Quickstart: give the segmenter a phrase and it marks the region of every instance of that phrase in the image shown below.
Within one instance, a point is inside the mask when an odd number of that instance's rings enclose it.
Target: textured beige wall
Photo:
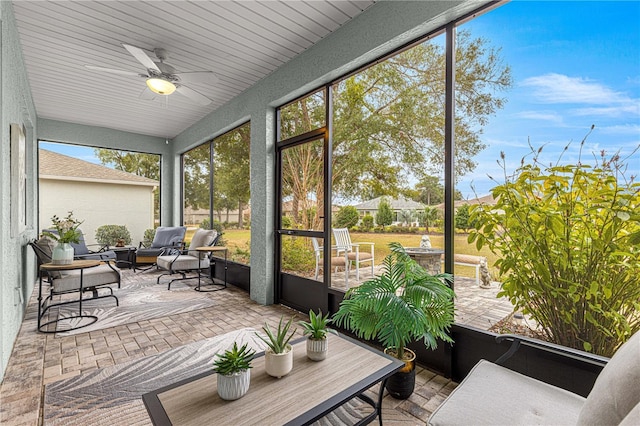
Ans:
[[[62,218],[66,216],[68,211],[72,210],[76,219],[84,221],[80,228],[84,233],[87,244],[95,244],[95,232],[98,227],[104,225],[126,225],[132,237],[132,245],[136,245],[142,241],[144,230],[153,227],[153,187],[136,185],[72,181],[64,180],[40,179],[40,203],[39,220],[40,226],[43,230],[51,225],[51,216],[56,215]]]

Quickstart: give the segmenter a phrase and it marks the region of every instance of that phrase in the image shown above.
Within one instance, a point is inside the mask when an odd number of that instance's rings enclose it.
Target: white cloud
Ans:
[[[533,94],[541,101],[547,103],[571,103],[602,104],[606,105],[620,103],[626,103],[631,100],[623,93],[614,91],[607,87],[592,80],[580,77],[570,77],[565,75],[552,73],[542,75],[528,78],[522,81],[521,85],[527,87],[532,87],[534,91]]]
[[[598,116],[617,117],[631,114],[636,115],[640,115],[640,102],[629,100],[628,102],[618,105],[598,107],[582,108],[576,109],[572,111],[573,114],[581,116]]]
[[[602,127],[596,127],[600,132],[609,134],[636,135],[640,136],[640,125],[636,124],[626,124],[622,125],[618,125]]]
[[[513,115],[518,118],[544,121],[552,123],[558,125],[562,125],[563,123],[562,117],[556,112],[548,111],[522,111]]]

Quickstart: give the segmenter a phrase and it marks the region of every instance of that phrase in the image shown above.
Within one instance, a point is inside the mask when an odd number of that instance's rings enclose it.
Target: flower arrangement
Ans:
[[[61,219],[56,215],[53,216],[51,220],[56,231],[56,233],[45,231],[42,234],[50,238],[51,238],[60,243],[79,243],[79,241],[81,234],[78,228],[84,221],[79,221],[73,217],[73,212],[69,211],[67,216],[63,219]]]

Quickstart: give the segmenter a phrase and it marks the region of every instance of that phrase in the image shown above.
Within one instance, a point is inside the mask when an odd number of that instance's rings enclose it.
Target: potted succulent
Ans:
[[[265,351],[265,370],[270,376],[280,378],[290,372],[293,367],[293,349],[289,342],[295,333],[295,328],[287,337],[287,334],[293,322],[293,317],[287,322],[283,324],[283,317],[281,317],[279,323],[277,331],[274,333],[266,322],[262,329],[267,337],[266,339],[256,332],[256,335],[268,345]]]
[[[326,314],[324,317],[320,309],[317,316],[314,311],[310,309],[309,314],[309,322],[303,321],[299,321],[299,325],[303,327],[303,335],[308,336],[306,348],[308,358],[314,361],[320,361],[326,358],[328,347],[327,333],[331,332],[337,335],[335,330],[328,328],[328,324],[332,321]]]
[[[444,282],[452,279],[450,274],[431,275],[405,252],[404,248],[398,243],[389,243],[391,253],[384,259],[382,275],[375,277],[348,291],[333,319],[334,323],[354,332],[358,338],[371,339],[378,339],[385,348],[385,352],[405,362],[405,367],[389,378],[385,387],[394,398],[405,399],[412,394],[415,384],[415,354],[405,346],[409,343],[421,338],[429,349],[436,349],[438,338],[446,342],[453,342],[447,333],[454,320],[453,290]]]
[[[225,400],[233,400],[238,399],[246,394],[249,388],[250,382],[250,373],[251,363],[254,357],[256,351],[248,349],[247,344],[238,349],[237,343],[235,341],[231,350],[227,350],[222,354],[217,354],[217,358],[214,362],[214,369],[217,374],[217,391],[220,397]]]

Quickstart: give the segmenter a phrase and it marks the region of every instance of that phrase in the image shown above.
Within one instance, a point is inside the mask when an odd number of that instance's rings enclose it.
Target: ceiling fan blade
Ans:
[[[160,74],[161,71],[151,58],[140,48],[131,45],[123,44],[123,47],[130,53],[143,65],[148,69],[155,71]]]
[[[182,95],[198,103],[203,106],[208,105],[212,102],[210,99],[194,90],[187,87],[183,85],[177,87],[176,91]]]
[[[135,72],[130,71],[122,70],[107,68],[96,66],[89,65],[85,65],[85,69],[86,68],[93,71],[103,72],[122,75],[129,76],[139,76],[146,77],[146,75]]]
[[[219,80],[216,74],[212,71],[198,71],[194,72],[183,72],[175,74],[182,82],[189,83],[201,83],[216,84]]]
[[[139,98],[145,100],[153,100],[158,96],[147,87],[145,87],[145,89],[140,93]]]

